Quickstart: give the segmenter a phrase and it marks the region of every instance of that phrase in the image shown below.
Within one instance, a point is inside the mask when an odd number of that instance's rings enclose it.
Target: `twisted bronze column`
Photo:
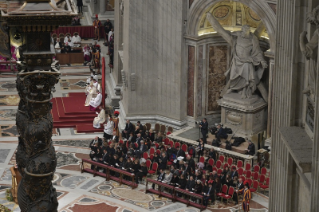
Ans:
[[[48,71],[23,71],[18,74],[17,79],[17,89],[20,97],[20,101],[16,118],[17,129],[20,135],[18,149],[16,156],[18,167],[22,177],[18,190],[18,201],[22,212],[52,212],[57,211],[58,205],[56,191],[52,184],[57,161],[54,147],[53,147],[51,138],[53,125],[51,113],[52,103],[49,101],[53,98],[51,92],[58,80],[60,73],[53,70]]]

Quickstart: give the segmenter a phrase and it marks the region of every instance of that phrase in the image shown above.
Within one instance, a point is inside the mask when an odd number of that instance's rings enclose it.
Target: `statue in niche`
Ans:
[[[225,39],[228,44],[232,47],[231,62],[229,69],[225,74],[229,79],[224,89],[221,94],[221,96],[229,93],[238,92],[241,96],[242,99],[246,99],[251,98],[257,89],[259,90],[264,100],[267,102],[268,98],[268,93],[265,87],[261,81],[262,76],[264,71],[268,66],[266,60],[264,59],[263,52],[261,51],[258,38],[265,29],[263,23],[257,28],[255,33],[251,33],[249,25],[245,25],[242,27],[242,31],[233,32],[233,33],[224,29],[211,13],[207,13],[207,19],[215,30]]]
[[[319,29],[318,29],[314,32],[310,41],[308,41],[307,36],[307,31],[302,32],[300,35],[300,47],[302,52],[309,61],[309,70],[308,85],[306,89],[302,92],[312,97],[310,98],[314,101],[314,92],[316,88],[316,83],[315,85],[316,79],[317,57],[318,45],[319,33]],[[319,27],[319,6],[318,6],[308,15],[307,20],[307,22],[314,25],[315,25],[317,29]]]

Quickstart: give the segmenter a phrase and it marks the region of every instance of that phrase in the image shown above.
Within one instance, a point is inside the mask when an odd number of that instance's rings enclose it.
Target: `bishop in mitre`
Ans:
[[[94,118],[93,123],[93,127],[95,128],[99,128],[101,127],[100,123],[101,124],[105,122],[105,111],[101,105],[99,108],[100,109],[100,113],[96,112],[96,113],[98,116]]]
[[[90,102],[89,103],[90,112],[91,111],[96,111],[99,106],[101,105],[102,101],[102,95],[99,90],[97,91],[98,93],[96,97],[97,98],[92,98]]]

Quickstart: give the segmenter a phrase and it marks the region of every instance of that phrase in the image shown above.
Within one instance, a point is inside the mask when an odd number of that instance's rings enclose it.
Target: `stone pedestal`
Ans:
[[[228,127],[232,129],[235,136],[246,137],[250,138],[256,144],[258,138],[258,134],[266,130],[267,128],[266,122],[267,112],[267,104],[260,96],[254,95],[249,99],[241,99],[240,95],[235,93],[231,93],[223,96],[218,102],[222,109],[221,114],[222,114],[221,123]]]

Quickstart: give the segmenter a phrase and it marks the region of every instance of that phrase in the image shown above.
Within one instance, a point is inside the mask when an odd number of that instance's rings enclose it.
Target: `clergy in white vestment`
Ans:
[[[97,91],[98,93],[96,97],[91,99],[91,102],[90,100],[89,105],[90,111],[96,111],[99,106],[101,105],[102,101],[102,94],[98,91]]]
[[[86,83],[89,85],[93,85],[93,77],[92,74],[89,78],[88,76]]]
[[[74,35],[71,40],[71,42],[72,42],[74,47],[80,47],[81,45],[81,37],[77,34],[79,33],[74,33]]]
[[[97,115],[98,113],[98,116],[94,118],[93,123],[93,127],[96,128],[100,128],[101,125],[99,125],[105,122],[105,111],[102,107],[101,105],[99,108],[100,109],[100,113],[96,112]]]
[[[96,95],[97,91],[95,86],[91,85],[93,86],[89,86],[89,88],[85,102],[85,106],[90,106],[90,103],[93,98],[94,95]]]
[[[72,38],[71,39],[70,35],[67,35],[64,39],[64,43],[67,44],[67,42],[69,46],[72,47],[73,47]]]
[[[85,89],[85,94],[88,95],[89,94],[91,89],[93,88],[91,87],[95,87],[95,89],[98,89],[98,85],[99,85],[97,81],[92,77],[93,78],[89,85],[87,85],[87,87]],[[96,94],[96,90],[95,93],[93,94]]]
[[[111,115],[107,115],[107,124],[104,124],[104,138],[108,139],[107,140],[112,138],[114,126],[114,122],[113,122],[111,117],[109,116]]]
[[[61,47],[58,41],[57,41],[55,45],[56,54],[57,53],[61,53]]]

